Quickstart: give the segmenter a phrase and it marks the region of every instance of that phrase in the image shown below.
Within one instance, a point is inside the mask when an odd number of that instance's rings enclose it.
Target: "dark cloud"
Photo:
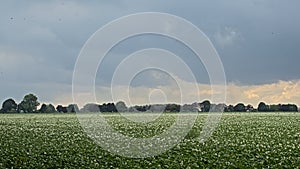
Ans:
[[[295,0],[287,1],[274,0],[218,1],[175,1],[171,0],[142,2],[137,0],[118,1],[120,2],[103,1],[99,2],[69,1],[32,1],[28,2],[10,1],[2,1],[0,7],[0,78],[2,86],[0,100],[11,96],[17,98],[22,94],[32,91],[36,91],[45,98],[57,94],[70,92],[66,86],[71,88],[73,68],[81,48],[92,33],[108,22],[121,16],[138,12],[154,11],[159,12],[165,12],[180,16],[192,22],[207,34],[215,46],[223,62],[228,81],[250,85],[268,83],[280,80],[293,80],[300,79],[300,47],[300,32],[299,11],[300,1]],[[145,37],[125,42],[109,54],[110,59],[105,60],[104,65],[97,71],[105,74],[98,74],[98,84],[109,84],[114,69],[123,57],[136,50],[148,47],[160,47],[172,51],[181,56],[192,69],[200,83],[208,83],[208,77],[205,69],[192,53],[173,40],[155,37],[149,38]],[[59,83],[63,86],[63,90],[59,90]]]

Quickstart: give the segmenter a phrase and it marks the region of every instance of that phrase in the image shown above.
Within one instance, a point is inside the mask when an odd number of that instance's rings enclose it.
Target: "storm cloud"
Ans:
[[[219,1],[215,0],[209,1],[176,1],[172,0],[162,1],[146,1],[130,0],[114,2],[108,1],[95,1],[91,2],[79,1],[29,1],[23,2],[13,1],[1,1],[0,10],[0,76],[1,88],[0,101],[13,96],[18,102],[26,94],[30,92],[37,94],[42,102],[65,103],[72,102],[72,76],[77,57],[82,47],[91,35],[100,28],[111,21],[123,16],[139,12],[160,12],[169,13],[187,19],[202,30],[212,42],[218,52],[223,63],[228,84],[231,91],[229,102],[245,101],[253,104],[264,99],[271,102],[285,101],[283,99],[274,97],[283,93],[283,89],[289,90],[298,85],[300,77],[300,47],[300,32],[299,11],[300,1],[294,0],[289,1],[271,0]],[[117,45],[107,56],[103,63],[99,68],[95,83],[103,88],[109,87],[113,72],[120,61],[133,52],[144,48],[157,47],[172,51],[183,59],[193,71],[200,86],[209,84],[209,79],[205,68],[192,52],[176,41],[169,38],[149,35],[129,39]],[[169,84],[149,80],[150,75],[136,79],[132,87],[138,87],[143,90],[156,85],[163,86],[167,89]],[[293,95],[285,100],[300,104],[298,98]],[[270,90],[265,86],[275,86],[279,90]],[[186,83],[190,81],[181,77]],[[204,93],[209,90],[205,88]],[[100,99],[101,102],[107,99]]]

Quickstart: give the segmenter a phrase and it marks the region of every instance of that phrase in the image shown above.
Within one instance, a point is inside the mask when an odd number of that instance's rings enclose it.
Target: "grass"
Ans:
[[[195,137],[199,136],[206,115],[200,115],[192,129],[182,142],[170,150],[158,156],[144,159],[134,159],[113,155],[104,150],[86,135],[80,125],[75,114],[0,114],[0,168],[113,168],[228,168],[299,168],[300,164],[300,113],[234,113],[229,114],[224,114],[220,123],[210,139],[204,143],[200,143]],[[105,115],[107,122],[122,134],[134,137],[150,137],[165,130],[174,122],[175,114],[169,114],[152,122],[140,124],[126,121],[127,120],[116,115]]]

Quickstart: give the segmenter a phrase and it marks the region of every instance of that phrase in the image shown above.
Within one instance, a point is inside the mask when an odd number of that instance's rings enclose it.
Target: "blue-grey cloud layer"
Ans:
[[[129,0],[120,2],[102,1],[87,2],[83,1],[1,1],[0,10],[0,71],[1,91],[0,100],[11,96],[20,99],[26,92],[34,92],[41,96],[44,101],[51,101],[57,94],[71,92],[72,74],[76,59],[81,48],[90,35],[102,26],[112,20],[127,14],[150,11],[165,12],[180,16],[190,21],[204,31],[214,44],[223,62],[228,81],[243,84],[262,84],[282,80],[291,80],[300,79],[300,47],[300,32],[299,11],[300,1],[296,0],[286,1],[275,0],[219,1],[215,0],[211,1],[148,1]],[[102,76],[98,76],[98,84],[104,84],[109,83],[113,69],[121,58],[132,51],[146,47],[160,47],[172,50],[183,57],[194,71],[199,82],[207,82],[208,78],[203,66],[194,60],[190,53],[171,40],[150,37],[137,38],[122,45],[110,54],[116,58],[107,59],[104,66],[100,68],[98,72],[105,72]]]

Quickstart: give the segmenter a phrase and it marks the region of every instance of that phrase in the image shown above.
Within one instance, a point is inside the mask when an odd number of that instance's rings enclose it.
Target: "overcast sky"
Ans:
[[[32,92],[39,96],[40,102],[68,104],[72,102],[72,77],[76,60],[82,47],[92,34],[107,23],[122,16],[139,12],[161,12],[173,14],[188,20],[202,30],[209,38],[219,54],[224,67],[228,85],[228,92],[227,103],[236,103],[240,101],[256,105],[260,100],[272,103],[285,102],[300,104],[300,19],[300,0],[283,1],[279,0],[247,0],[241,1],[237,0],[219,1],[215,0],[205,1],[194,0],[184,1],[167,0],[163,1],[156,0],[146,1],[134,0],[112,1],[19,1],[9,0],[0,3],[0,102],[11,97],[19,101],[28,93]],[[108,54],[99,70],[96,79],[98,89],[99,102],[110,101],[103,93],[109,91],[109,85],[114,71],[119,62],[126,56],[135,51],[151,47],[161,48],[172,51],[180,56],[188,65],[194,73],[201,91],[201,98],[205,98],[205,92],[209,97],[209,80],[204,66],[196,62],[192,53],[181,44],[169,38],[152,35],[130,38],[118,45]],[[143,103],[147,102],[141,93],[148,91],[149,87],[164,86],[165,90],[170,89],[174,81],[162,73],[143,72],[132,81],[132,88],[138,89],[135,98],[137,103]],[[170,95],[168,100],[176,102],[175,96]],[[154,81],[159,73],[162,81]],[[182,78],[188,84],[189,80]]]

